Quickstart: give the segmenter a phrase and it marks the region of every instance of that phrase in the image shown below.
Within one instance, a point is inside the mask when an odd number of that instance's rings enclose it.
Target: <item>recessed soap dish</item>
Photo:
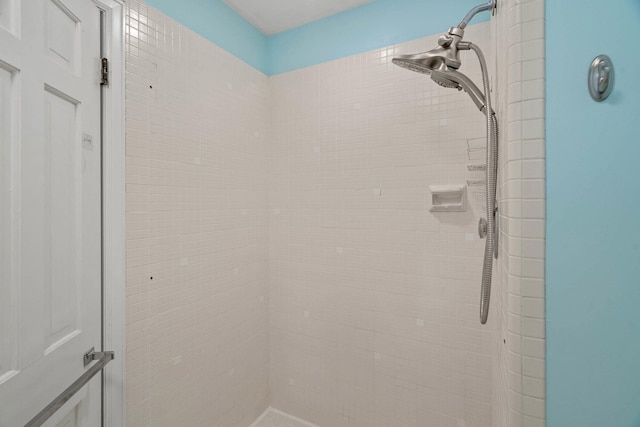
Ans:
[[[433,186],[429,186],[432,197],[432,206],[430,210],[432,212],[462,212],[466,211],[466,185],[435,185]]]

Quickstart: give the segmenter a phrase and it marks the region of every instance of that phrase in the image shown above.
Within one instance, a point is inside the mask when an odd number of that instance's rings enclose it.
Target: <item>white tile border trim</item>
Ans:
[[[103,426],[125,426],[125,420],[125,305],[126,293],[125,212],[125,88],[125,48],[124,44],[125,4],[123,0],[93,0],[106,15],[103,54],[108,57],[112,68],[109,87],[105,90],[103,110],[104,117],[103,166],[103,258],[103,350],[114,350],[116,357],[103,374],[104,413]]]

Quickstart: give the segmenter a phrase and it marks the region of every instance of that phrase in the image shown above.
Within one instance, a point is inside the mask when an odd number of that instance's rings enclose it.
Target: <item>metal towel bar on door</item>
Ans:
[[[93,360],[98,361],[92,366],[72,384],[59,395],[48,405],[24,426],[26,427],[39,427],[46,421],[81,389],[114,358],[114,351],[96,352],[92,349],[83,356],[85,366]]]

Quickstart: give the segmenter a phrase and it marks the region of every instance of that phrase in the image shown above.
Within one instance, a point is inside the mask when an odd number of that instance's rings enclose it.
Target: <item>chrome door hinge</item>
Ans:
[[[100,84],[104,86],[108,86],[109,84],[109,62],[107,58],[102,58],[101,61],[101,80]]]

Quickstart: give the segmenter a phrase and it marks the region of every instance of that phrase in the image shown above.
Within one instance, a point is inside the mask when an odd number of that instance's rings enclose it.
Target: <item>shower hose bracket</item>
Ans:
[[[478,234],[481,239],[486,237],[487,236],[488,224],[486,219],[484,218],[480,218],[478,226]]]

